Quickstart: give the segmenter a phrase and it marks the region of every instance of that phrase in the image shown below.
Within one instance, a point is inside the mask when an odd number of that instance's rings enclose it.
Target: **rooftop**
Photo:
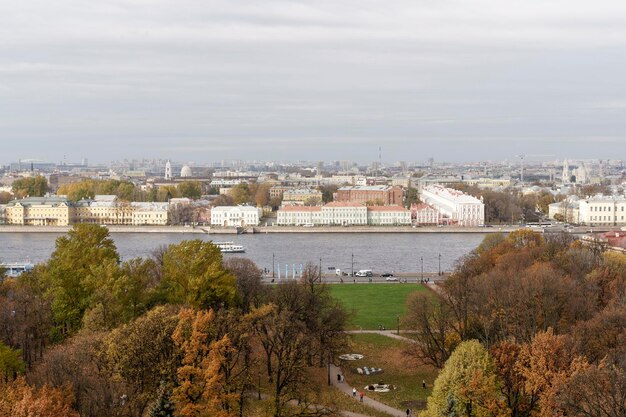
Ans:
[[[370,206],[366,208],[369,210],[367,211],[380,212],[409,212],[410,210],[400,206]]]

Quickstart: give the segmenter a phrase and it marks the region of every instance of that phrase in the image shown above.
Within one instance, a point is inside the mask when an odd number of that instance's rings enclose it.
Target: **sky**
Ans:
[[[381,146],[384,161],[425,161],[428,157],[449,161],[513,160],[517,154],[547,155],[550,159],[575,158],[626,159],[626,1],[618,0],[206,0],[9,0],[0,2],[0,162],[23,158],[77,161],[84,157],[95,163],[127,158],[164,158],[200,162],[227,159],[258,160],[376,160]]]

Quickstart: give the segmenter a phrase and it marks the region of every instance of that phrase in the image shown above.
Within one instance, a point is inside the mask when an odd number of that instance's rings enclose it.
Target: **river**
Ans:
[[[403,272],[415,272],[421,270],[422,257],[424,272],[437,272],[439,267],[439,254],[441,254],[441,267],[444,272],[453,268],[455,262],[480,244],[485,235],[477,233],[379,233],[375,234],[329,233],[225,235],[221,236],[209,235],[153,233],[120,233],[111,235],[123,259],[149,256],[152,251],[160,246],[176,243],[186,239],[196,239],[222,241],[232,241],[245,247],[246,254],[225,254],[224,257],[243,256],[251,259],[261,268],[272,269],[272,256],[284,272],[285,264],[296,265],[312,262],[317,265],[322,258],[322,270],[327,271],[331,268],[339,268],[349,273],[354,258],[354,270],[370,269],[377,273],[388,271]],[[1,233],[0,238],[0,262],[20,262],[28,260],[34,263],[45,262],[54,250],[55,240],[60,235],[52,233]]]

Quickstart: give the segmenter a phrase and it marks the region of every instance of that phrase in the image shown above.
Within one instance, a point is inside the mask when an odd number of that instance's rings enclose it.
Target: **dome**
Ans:
[[[181,170],[181,172],[180,176],[183,177],[190,177],[192,176],[192,172],[191,168],[187,165],[184,165]]]

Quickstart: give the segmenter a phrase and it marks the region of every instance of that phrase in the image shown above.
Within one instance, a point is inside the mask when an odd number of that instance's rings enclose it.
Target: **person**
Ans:
[[[361,390],[360,395],[360,402],[364,402],[363,401],[364,394]]]
[[[340,382],[341,382],[341,374],[338,373],[337,376],[337,381]]]
[[[426,387],[426,383],[424,379],[422,382],[422,386],[424,390]]]
[[[356,388],[353,388],[352,392],[353,396],[353,398],[356,398]]]
[[[410,411],[411,413],[410,409],[407,409],[406,412],[407,417],[411,416],[410,415]]]

